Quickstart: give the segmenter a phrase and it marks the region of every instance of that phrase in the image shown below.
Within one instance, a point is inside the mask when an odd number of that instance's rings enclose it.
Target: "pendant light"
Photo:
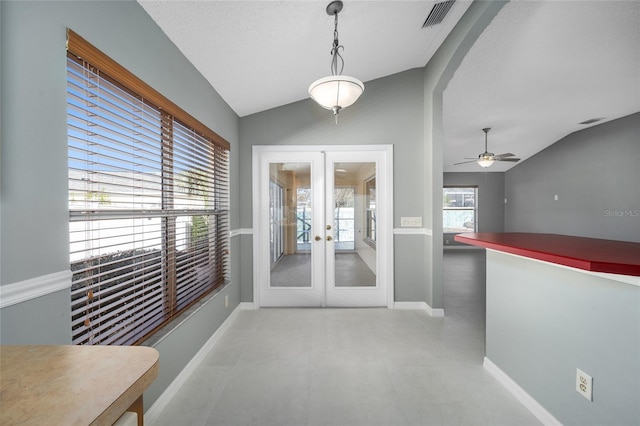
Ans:
[[[317,80],[311,84],[308,90],[311,98],[324,108],[333,111],[336,124],[337,124],[340,111],[356,102],[364,90],[364,86],[361,81],[353,77],[341,75],[344,67],[344,61],[339,51],[345,48],[338,42],[338,15],[343,7],[343,1],[333,1],[327,6],[326,10],[327,14],[334,16],[334,38],[331,53],[332,57],[331,66],[331,76],[325,77]],[[338,62],[340,62],[340,66],[338,70]]]

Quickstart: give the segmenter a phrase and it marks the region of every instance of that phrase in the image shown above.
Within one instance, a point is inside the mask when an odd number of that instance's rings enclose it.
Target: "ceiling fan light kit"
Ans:
[[[485,134],[485,149],[483,153],[479,154],[477,159],[472,159],[472,161],[466,161],[453,164],[455,165],[466,164],[468,163],[477,162],[478,165],[483,168],[487,168],[491,166],[495,161],[499,161],[514,162],[520,161],[520,158],[515,158],[515,155],[511,153],[507,153],[496,155],[494,153],[488,152],[487,143],[487,136],[491,128],[484,128],[482,129]]]
[[[494,161],[490,155],[484,156],[486,155],[480,155],[480,156],[477,161],[478,165],[479,165],[484,168],[487,168],[491,166],[494,162]]]
[[[355,103],[364,90],[364,84],[359,80],[353,77],[341,75],[344,67],[344,60],[340,53],[340,49],[345,50],[343,46],[339,44],[338,37],[338,15],[343,7],[342,1],[333,1],[327,6],[326,10],[327,14],[334,17],[334,38],[331,53],[332,57],[331,66],[331,76],[321,78],[313,82],[309,87],[308,92],[312,99],[325,109],[332,110],[337,124],[340,111]],[[341,64],[338,70],[338,62]]]

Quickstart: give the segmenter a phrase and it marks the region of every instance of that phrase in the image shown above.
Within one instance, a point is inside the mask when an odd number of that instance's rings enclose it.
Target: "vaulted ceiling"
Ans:
[[[604,118],[597,124],[640,111],[640,1],[529,1],[513,0],[505,5],[467,54],[444,93],[444,171],[504,171],[518,163],[496,163],[489,169],[482,169],[475,163],[452,166],[465,157],[474,158],[485,149],[483,128],[492,127],[488,139],[490,151],[496,153],[511,152],[525,160],[566,135],[589,126],[578,123],[594,118]],[[333,35],[333,18],[324,12],[328,1],[212,0],[137,0],[145,10],[234,110],[241,117],[307,98],[307,88],[312,81],[329,74],[330,52]],[[442,23],[422,29],[423,23],[436,1],[347,1],[339,17],[339,41],[344,45],[345,73],[367,81],[425,65],[470,5],[470,1],[456,0]]]
[[[484,151],[484,134],[481,129],[488,127],[493,128],[488,135],[489,151],[497,154],[511,152],[524,160],[560,139],[576,131],[640,111],[640,1],[512,1],[503,8],[467,54],[444,93],[444,124],[445,132],[444,171],[483,171],[477,164],[451,166],[463,157],[473,157]],[[493,163],[489,171],[504,171],[518,163]],[[584,125],[580,123],[595,118],[603,118],[600,122]]]

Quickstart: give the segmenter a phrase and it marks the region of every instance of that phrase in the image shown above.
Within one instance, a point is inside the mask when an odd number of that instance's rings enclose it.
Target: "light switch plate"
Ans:
[[[400,222],[401,227],[422,227],[422,217],[401,217],[401,224]]]

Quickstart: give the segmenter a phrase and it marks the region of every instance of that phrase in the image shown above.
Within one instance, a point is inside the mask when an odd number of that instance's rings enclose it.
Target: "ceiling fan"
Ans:
[[[477,159],[473,158],[464,158],[471,161],[466,161],[454,163],[454,165],[466,164],[467,163],[477,162],[481,167],[486,168],[491,166],[494,161],[500,161],[515,162],[520,161],[520,158],[515,158],[515,155],[511,153],[507,153],[496,155],[487,151],[487,135],[491,128],[485,128],[481,130],[485,133],[485,150],[483,153],[479,154]]]

